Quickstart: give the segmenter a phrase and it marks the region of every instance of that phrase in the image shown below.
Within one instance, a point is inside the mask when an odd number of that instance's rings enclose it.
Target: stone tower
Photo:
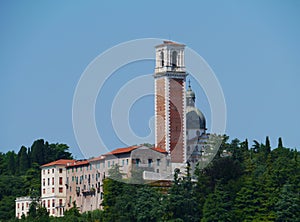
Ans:
[[[163,44],[156,46],[156,62],[154,78],[155,78],[155,145],[166,150],[171,157],[171,163],[185,163],[186,159],[186,119],[185,115],[186,111],[185,82],[187,75],[184,62],[184,51],[185,45],[169,41],[164,41]]]

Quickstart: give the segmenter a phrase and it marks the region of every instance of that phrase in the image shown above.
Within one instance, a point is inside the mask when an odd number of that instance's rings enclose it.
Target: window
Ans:
[[[167,160],[167,166],[171,165],[170,164],[170,160]]]
[[[80,171],[82,171],[82,165],[80,168]]]
[[[19,203],[17,203],[17,207],[19,210]]]
[[[53,186],[52,191],[53,194],[55,192],[55,188]]]
[[[92,170],[92,165],[90,165],[90,170]]]
[[[55,207],[55,199],[52,199],[52,207]]]
[[[45,186],[45,177],[43,180],[43,186]]]
[[[108,169],[110,166],[110,161],[108,161]]]
[[[43,194],[45,194],[45,187],[43,190]]]
[[[48,174],[50,174],[50,169],[48,169]]]
[[[67,177],[66,180],[66,184],[69,185],[69,177]]]
[[[50,184],[50,178],[48,178],[48,187]]]
[[[60,206],[64,205],[62,203],[62,199],[59,199],[59,206]]]
[[[86,170],[88,171],[88,166],[86,166]]]
[[[22,203],[22,212],[24,209],[24,203]]]
[[[45,207],[45,199],[43,202],[43,207]]]
[[[70,195],[69,200],[69,204],[73,203],[72,202],[72,197]]]
[[[52,185],[54,185],[54,177],[52,177]]]
[[[136,159],[136,165],[138,168],[140,161],[140,159]]]
[[[122,161],[122,166],[124,166],[125,162],[124,158]]]
[[[43,170],[43,174],[45,175],[45,170]]]
[[[27,201],[26,203],[26,207],[27,209],[29,205]]]
[[[74,182],[74,176],[72,176],[72,182]]]
[[[54,174],[54,167],[52,170],[52,174]]]
[[[59,170],[59,173],[62,173],[63,171],[63,169],[61,167]]]
[[[61,177],[59,177],[59,185],[63,185],[63,178]]]
[[[59,187],[59,193],[63,193],[63,187]]]
[[[161,50],[160,57],[161,63],[161,67],[165,66],[164,65],[164,54]]]
[[[55,209],[52,209],[52,214],[55,214]]]
[[[157,159],[157,166],[160,166],[160,159]]]
[[[152,159],[148,159],[148,167],[152,167]]]
[[[172,56],[172,68],[178,67],[177,66],[177,52],[175,51],[173,51]]]
[[[50,207],[50,200],[48,200],[48,205],[47,205],[49,209]]]
[[[126,164],[127,166],[129,162],[127,158],[126,160]]]

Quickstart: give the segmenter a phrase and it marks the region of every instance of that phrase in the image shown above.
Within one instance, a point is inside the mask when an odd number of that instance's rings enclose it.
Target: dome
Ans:
[[[195,107],[187,106],[186,109],[186,128],[189,129],[201,129],[206,130],[206,120],[203,114],[200,110]]]
[[[192,90],[190,85],[188,89],[186,92],[186,97],[188,97],[195,98],[195,94]]]

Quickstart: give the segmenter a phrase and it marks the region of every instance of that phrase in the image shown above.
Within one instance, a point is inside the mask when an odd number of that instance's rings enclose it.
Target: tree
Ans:
[[[226,222],[227,221],[232,221],[231,209],[232,203],[233,202],[231,198],[230,193],[224,189],[224,185],[220,184],[217,184],[213,193],[209,194],[207,198],[203,207],[203,217],[201,221],[202,222],[207,222],[222,221]]]
[[[190,166],[188,163],[185,176],[181,176],[179,169],[175,169],[174,176],[174,181],[172,187],[170,188],[169,195],[167,201],[168,202],[167,207],[167,211],[169,219],[173,220],[190,221],[200,221],[200,213],[197,207],[197,201],[195,193],[194,194],[193,184],[191,180],[190,170]]]
[[[15,161],[16,155],[14,151],[9,151],[8,153],[7,151],[6,157],[8,160],[8,172],[12,175],[14,175],[16,171],[16,165]]]
[[[275,207],[277,216],[276,221],[284,221],[288,222],[289,221],[293,222],[300,221],[300,210],[299,212],[300,204],[300,197],[299,192],[295,192],[295,191],[290,184],[285,184],[282,189],[278,200]]]
[[[34,141],[31,147],[31,162],[34,163],[38,163],[40,165],[45,164],[45,147],[43,138],[38,140]]]
[[[278,148],[283,148],[282,138],[280,137],[279,136],[278,143]]]
[[[22,174],[26,172],[29,167],[29,160],[27,152],[27,148],[23,146],[22,146],[18,154],[19,164],[19,173]]]
[[[75,200],[73,203],[72,209],[71,207],[70,209],[65,211],[64,216],[64,221],[71,222],[71,221],[74,222],[78,222],[80,217],[81,217],[81,215],[77,207],[76,202]]]
[[[133,211],[136,219],[139,222],[152,222],[159,221],[162,217],[165,211],[162,196],[155,190],[153,188],[146,185],[144,185],[137,189],[136,196],[136,198]]]
[[[266,140],[265,146],[266,152],[268,155],[271,151],[270,141],[268,136],[267,135]]]

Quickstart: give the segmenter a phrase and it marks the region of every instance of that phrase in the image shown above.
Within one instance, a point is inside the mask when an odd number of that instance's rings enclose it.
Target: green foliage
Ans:
[[[47,210],[41,206],[32,204],[28,217],[21,220],[26,221],[79,221],[88,221],[92,222],[111,221],[200,221],[299,221],[300,194],[300,173],[299,152],[283,147],[281,137],[278,141],[278,148],[272,150],[268,136],[263,144],[255,140],[249,150],[248,140],[242,141],[235,139],[230,142],[228,137],[224,135],[220,141],[221,146],[219,151],[211,163],[204,168],[199,166],[192,176],[189,163],[185,172],[175,171],[173,183],[169,189],[160,190],[153,186],[143,184],[142,173],[141,169],[133,169],[131,173],[131,179],[124,180],[118,165],[114,165],[109,172],[109,176],[103,180],[104,199],[102,203],[103,209],[80,214],[75,203],[71,209],[65,212],[65,216],[60,218],[49,217]],[[40,195],[40,164],[56,160],[58,158],[71,158],[67,144],[50,144],[41,140],[34,142],[30,148],[22,147],[17,154],[13,152],[0,153],[0,221],[14,221],[15,197],[29,195],[36,198]],[[223,150],[231,154],[222,157]]]
[[[44,140],[36,140],[30,148],[22,146],[17,154],[13,151],[10,151],[5,154],[0,152],[0,221],[8,221],[10,218],[12,221],[15,216],[15,201],[16,197],[29,195],[33,197],[40,197],[40,188],[41,184],[40,179],[40,165],[49,162],[62,158],[69,159],[73,157],[68,150],[68,146],[64,144],[50,144],[46,141],[44,144]],[[38,207],[36,213],[38,216],[44,209]],[[38,221],[47,221],[47,219],[38,218]]]

